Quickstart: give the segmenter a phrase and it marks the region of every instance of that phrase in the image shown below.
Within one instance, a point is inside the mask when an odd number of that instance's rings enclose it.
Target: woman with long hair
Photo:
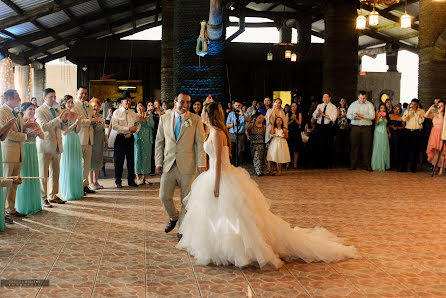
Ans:
[[[138,185],[150,184],[146,180],[151,171],[152,164],[151,161],[152,151],[152,147],[154,142],[153,137],[153,128],[155,124],[151,113],[146,113],[145,105],[141,102],[137,104],[137,112],[141,126],[139,131],[133,134],[134,136],[134,148],[135,170],[136,177]]]
[[[18,212],[29,215],[35,214],[39,211],[43,210],[43,204],[40,192],[40,181],[37,179],[26,179],[22,184],[17,187],[15,207]],[[20,177],[39,177],[39,171],[37,150],[36,143],[36,137],[35,137],[25,140],[23,147],[22,164],[20,171]],[[44,138],[44,134],[38,123],[34,121],[35,117],[35,112],[36,106],[31,102],[25,102],[21,104],[20,109],[23,119],[26,124],[25,132],[28,132],[37,130],[39,133],[38,137],[42,139]]]
[[[67,118],[69,124],[67,129],[62,133],[63,135],[62,139],[63,151],[60,162],[60,177],[59,175],[60,192],[64,200],[78,200],[82,198],[84,194],[83,187],[82,158],[82,151],[80,141],[78,134],[80,130],[80,126],[82,118],[72,111],[74,106],[73,98],[70,96],[65,96],[60,104],[61,110],[69,110]]]
[[[277,268],[283,265],[282,259],[288,261],[296,259],[302,259],[307,262],[315,262],[319,261],[332,262],[357,257],[356,248],[340,244],[340,239],[323,228],[305,229],[297,227],[292,229],[289,224],[271,212],[269,204],[254,181],[250,177],[249,173],[242,168],[232,166],[230,162],[230,139],[228,130],[225,124],[223,111],[220,105],[215,102],[205,103],[201,117],[209,130],[209,135],[203,147],[209,156],[210,164],[209,170],[199,175],[192,185],[190,193],[184,200],[187,211],[178,232],[183,235],[176,248],[185,249],[194,256],[200,266],[212,263],[219,265],[228,265],[232,264],[239,267],[255,264],[263,267],[268,265]]]
[[[374,171],[384,171],[390,168],[390,147],[389,143],[390,135],[389,127],[387,125],[389,121],[389,115],[385,104],[381,103],[375,115],[375,126],[373,142],[373,148],[371,162],[371,166]]]
[[[434,166],[438,163],[438,169],[439,167],[438,175],[443,175],[444,169],[446,166],[446,150],[444,147],[440,157],[439,154],[443,144],[442,136],[444,120],[445,108],[445,102],[441,100],[437,104],[432,105],[425,114],[425,118],[432,119],[433,124],[433,128],[431,130],[428,143],[426,152],[427,156],[427,160]]]

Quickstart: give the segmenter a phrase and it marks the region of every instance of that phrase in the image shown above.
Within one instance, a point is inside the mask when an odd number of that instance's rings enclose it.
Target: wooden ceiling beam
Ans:
[[[49,43],[35,49],[27,51],[21,54],[26,57],[30,57],[42,52],[59,46],[64,44],[64,42],[57,40]],[[65,38],[70,41],[88,37],[104,30],[104,27],[108,28],[108,24],[103,24],[93,28],[92,28],[86,32],[80,34],[76,33]],[[147,12],[143,12],[135,15],[136,19],[142,19],[154,15],[159,12],[156,8],[154,10]],[[124,17],[117,21],[116,21],[109,25],[112,27],[118,27],[123,25],[129,23],[128,17]]]
[[[91,0],[60,0],[59,4],[52,2],[45,4],[39,6],[23,13],[23,15],[16,16],[12,16],[5,19],[0,22],[0,30],[15,26],[20,24],[33,21],[39,18],[62,10],[70,7],[90,1]]]
[[[103,14],[107,15],[111,15],[116,14],[129,9],[129,5],[130,4],[126,3],[121,5],[108,9],[102,12],[94,12],[79,18],[79,21],[84,24],[103,18]],[[30,42],[44,38],[49,36],[46,32],[41,31],[20,36],[23,41]],[[73,29],[73,25],[71,21],[49,28],[53,34],[57,34],[68,30]],[[19,45],[21,44],[13,40],[7,40],[1,44],[1,48],[8,49]],[[147,0],[134,0],[138,7],[147,4]]]

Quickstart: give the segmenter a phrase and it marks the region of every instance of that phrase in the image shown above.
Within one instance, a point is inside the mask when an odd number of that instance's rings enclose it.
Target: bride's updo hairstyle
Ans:
[[[209,102],[204,104],[203,110],[207,115],[209,124],[214,127],[219,129],[225,133],[227,140],[227,141],[229,148],[229,152],[231,152],[230,147],[231,144],[229,132],[226,126],[226,122],[225,122],[223,110],[220,104],[216,102]]]

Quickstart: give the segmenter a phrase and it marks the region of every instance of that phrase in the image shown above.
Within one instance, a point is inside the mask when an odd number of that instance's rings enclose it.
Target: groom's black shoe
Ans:
[[[128,185],[132,187],[138,187],[138,185],[134,182],[129,182]]]
[[[178,233],[177,234],[178,241],[180,241],[182,238],[182,234]]]
[[[166,225],[165,229],[165,233],[168,233],[174,229],[178,220],[178,219],[176,220],[170,220],[168,224]]]
[[[89,194],[96,193],[96,191],[89,189],[89,187],[88,186],[84,186],[84,194],[91,193]]]

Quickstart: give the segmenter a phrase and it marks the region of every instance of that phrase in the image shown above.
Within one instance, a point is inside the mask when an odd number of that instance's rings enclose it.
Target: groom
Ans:
[[[204,135],[204,128],[200,117],[189,112],[191,99],[190,95],[184,92],[180,92],[176,97],[174,103],[174,109],[161,117],[159,123],[155,146],[155,156],[156,172],[161,175],[160,188],[160,199],[170,219],[165,229],[166,234],[174,229],[178,221],[180,226],[186,211],[183,199],[189,194],[196,172],[197,165],[199,174],[205,171],[206,160],[203,147]],[[174,191],[177,184],[180,188],[182,205],[181,215],[175,207],[173,200]],[[177,234],[178,239],[181,239],[181,234]]]

